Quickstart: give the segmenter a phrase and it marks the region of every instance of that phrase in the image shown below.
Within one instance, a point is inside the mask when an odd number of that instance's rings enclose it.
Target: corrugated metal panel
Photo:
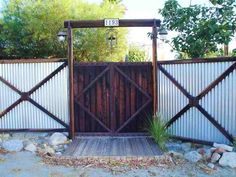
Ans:
[[[49,111],[67,124],[69,124],[68,103],[68,70],[66,66],[65,68],[32,94],[30,97]],[[28,63],[6,64],[0,64],[0,76],[5,79],[21,91],[26,92],[33,88],[34,86],[46,77],[61,65],[64,63],[62,62],[54,62],[50,63]],[[29,102],[23,101],[16,107],[0,119],[0,129],[44,129],[65,128]],[[5,109],[20,97],[17,93],[12,90],[7,86],[0,81],[0,111],[3,111]]]
[[[230,75],[206,95],[199,103],[203,108],[217,120],[228,132],[234,136],[236,136],[236,95],[235,91],[236,87],[236,71],[230,74]],[[175,80],[193,96],[196,96],[225,71],[230,66],[235,62],[213,62],[211,63],[199,63],[177,64],[161,64],[175,79]],[[203,114],[197,108],[191,108],[174,123],[170,126],[169,131],[174,135],[188,138],[225,143],[230,143],[219,130],[211,124]],[[164,119],[169,120],[185,106],[188,104],[188,100],[175,86],[161,71],[158,71],[158,111],[162,114]]]

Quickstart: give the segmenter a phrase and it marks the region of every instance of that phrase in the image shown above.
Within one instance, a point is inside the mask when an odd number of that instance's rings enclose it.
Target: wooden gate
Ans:
[[[74,67],[74,83],[75,117],[75,131],[81,133],[106,133],[110,134],[140,132],[144,132],[147,119],[152,113],[152,88],[153,90],[152,81],[152,64],[147,62],[143,63],[76,63]]]

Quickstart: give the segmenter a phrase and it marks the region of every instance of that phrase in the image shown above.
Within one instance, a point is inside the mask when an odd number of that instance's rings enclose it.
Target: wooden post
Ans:
[[[157,27],[156,20],[154,20],[154,24],[152,30],[153,37],[152,40],[152,58],[153,74],[153,110],[154,116],[157,112]]]
[[[224,56],[228,56],[229,54],[229,49],[228,45],[224,44]]]
[[[68,25],[67,31],[68,29],[68,59],[69,77],[69,106],[70,124],[69,136],[72,140],[74,138],[75,134],[75,129],[74,120],[75,122],[74,115],[74,85],[73,81],[74,75],[73,77],[74,71],[74,67],[73,50],[73,36],[72,29],[70,23]]]

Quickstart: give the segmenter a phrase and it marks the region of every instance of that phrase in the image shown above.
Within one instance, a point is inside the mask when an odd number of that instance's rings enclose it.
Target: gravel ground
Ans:
[[[172,168],[156,167],[150,167],[143,169],[132,169],[124,172],[117,170],[113,171],[108,169],[104,169],[92,167],[80,167],[76,168],[60,166],[56,166],[48,165],[43,163],[41,158],[32,153],[23,151],[23,152],[3,154],[0,154],[0,177],[108,177],[112,176],[123,177],[147,177],[151,176],[176,177],[181,177],[185,176],[194,177],[206,177],[210,176],[221,177],[236,177],[236,169],[225,168],[217,167],[218,168],[209,175],[196,164],[187,163],[183,165]]]

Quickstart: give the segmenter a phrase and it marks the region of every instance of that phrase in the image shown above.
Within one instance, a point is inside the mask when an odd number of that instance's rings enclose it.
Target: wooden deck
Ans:
[[[78,137],[74,139],[65,152],[64,155],[76,157],[90,157],[97,156],[95,157],[102,156],[125,156],[129,157],[134,156],[157,156],[162,154],[162,153],[158,147],[150,137],[143,136],[117,137],[106,136],[106,137],[101,136],[97,136],[89,137],[83,136],[85,137]]]

